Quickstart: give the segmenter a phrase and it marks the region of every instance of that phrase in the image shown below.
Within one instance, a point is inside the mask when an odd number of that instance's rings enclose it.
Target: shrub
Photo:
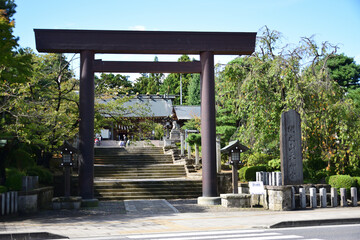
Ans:
[[[353,177],[353,179],[355,179],[357,186],[358,190],[360,187],[360,177]]]
[[[53,183],[53,176],[51,172],[47,169],[41,166],[34,166],[28,169],[27,168],[26,175],[29,176],[38,176],[39,178],[39,183],[44,185],[48,185]]]
[[[239,180],[243,182],[247,181],[245,179],[245,171],[249,168],[247,167],[243,167],[238,171],[239,175]]]
[[[244,167],[239,170],[239,179],[242,181],[255,181],[256,179],[256,172],[265,171],[267,171],[267,166],[265,165],[258,165],[260,166]]]
[[[332,175],[334,176],[330,176],[328,182],[331,186],[337,188],[338,190],[341,188],[346,188],[347,192],[348,196],[349,195],[351,186],[352,187],[356,187],[357,183],[357,181],[352,177],[348,175]]]
[[[21,191],[22,187],[22,177],[26,175],[25,174],[17,169],[13,168],[10,168],[6,169],[6,183],[5,185],[9,191]]]
[[[7,192],[7,187],[2,185],[0,185],[0,194],[3,193]]]
[[[273,171],[280,171],[281,169],[281,162],[280,158],[276,159],[273,159],[268,162],[268,167]]]
[[[196,144],[199,146],[201,146],[201,134],[190,134],[186,140],[186,142],[187,142],[192,146]]]
[[[256,152],[252,154],[247,158],[247,164],[250,166],[258,166],[264,164],[268,164],[269,160],[273,159],[272,158],[271,156],[264,153]]]
[[[35,161],[29,152],[26,151],[26,149],[16,149],[16,150],[9,151],[11,152],[7,155],[7,166],[12,167],[10,168],[15,168],[23,170],[27,168],[35,165]]]

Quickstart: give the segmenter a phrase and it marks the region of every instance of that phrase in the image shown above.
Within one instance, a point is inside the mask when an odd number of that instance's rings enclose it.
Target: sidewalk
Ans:
[[[44,211],[31,215],[14,217],[0,220],[0,237],[5,234],[45,232],[71,238],[102,237],[126,234],[151,233],[186,231],[202,231],[259,228],[330,224],[360,223],[360,207],[328,208],[277,212],[254,208],[250,209],[225,208],[221,206],[200,206],[196,204],[196,199],[191,200],[142,200],[107,202],[100,202],[99,207],[77,210],[54,210]]]

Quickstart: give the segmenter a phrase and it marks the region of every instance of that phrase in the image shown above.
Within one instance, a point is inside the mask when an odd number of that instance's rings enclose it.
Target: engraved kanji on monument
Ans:
[[[293,110],[289,110],[288,112],[284,112],[281,117],[280,132],[280,155],[281,161],[282,181],[283,185],[290,185],[303,184],[303,165],[302,158],[301,135],[301,125],[300,114]]]

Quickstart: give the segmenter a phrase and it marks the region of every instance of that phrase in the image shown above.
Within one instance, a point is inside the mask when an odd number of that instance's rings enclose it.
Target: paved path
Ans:
[[[132,201],[100,202],[99,207],[77,210],[56,210],[43,211],[33,215],[14,217],[0,220],[0,240],[1,234],[39,232],[46,232],[72,238],[101,237],[133,234],[181,232],[200,231],[231,230],[268,228],[280,223],[284,226],[291,226],[300,223],[307,225],[327,222],[329,224],[360,222],[360,207],[336,208],[326,208],[320,209],[277,212],[259,209],[232,209],[219,206],[200,206],[196,204],[196,200],[136,200]]]

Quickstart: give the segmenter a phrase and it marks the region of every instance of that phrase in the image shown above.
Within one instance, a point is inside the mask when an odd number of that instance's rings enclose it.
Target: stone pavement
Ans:
[[[360,207],[334,208],[320,208],[314,209],[278,212],[270,211],[257,208],[249,209],[225,208],[221,206],[200,206],[196,204],[196,199],[190,200],[137,200],[106,202],[100,202],[99,207],[76,210],[47,210],[34,214],[0,219],[0,239],[11,239],[9,234],[22,233],[36,233],[43,232],[64,236],[70,238],[108,237],[126,234],[153,233],[200,231],[242,229],[277,227],[330,224],[360,223]]]

